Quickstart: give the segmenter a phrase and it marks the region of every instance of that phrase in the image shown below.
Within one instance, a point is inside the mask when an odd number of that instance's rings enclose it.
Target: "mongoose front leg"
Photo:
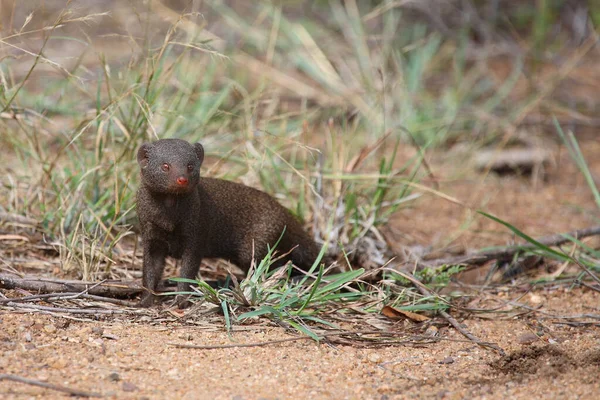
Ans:
[[[154,304],[156,297],[154,294],[157,290],[161,279],[165,264],[165,259],[168,252],[168,245],[166,242],[155,240],[148,240],[148,242],[144,244],[143,271],[142,282],[146,291],[142,296],[140,304],[144,307],[148,307]]]
[[[192,279],[196,279],[198,274],[201,262],[203,257],[197,249],[188,245],[183,253],[180,274],[180,278]],[[180,308],[187,308],[190,304],[187,295],[181,294],[177,296],[176,302]],[[178,282],[177,289],[178,292],[189,292],[191,289],[191,284],[187,282]]]

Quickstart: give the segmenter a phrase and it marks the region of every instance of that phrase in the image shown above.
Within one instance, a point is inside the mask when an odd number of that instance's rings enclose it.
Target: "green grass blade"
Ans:
[[[313,282],[311,291],[310,291],[309,295],[296,313],[297,314],[301,314],[302,312],[310,302],[317,291],[320,283],[322,279],[324,271],[324,267],[325,266],[321,265],[319,272],[315,281]]]
[[[512,225],[496,217],[482,211],[478,210],[477,212],[482,215],[492,220],[505,226],[518,236],[522,238],[542,251],[551,256],[560,260],[566,261],[567,260],[571,260],[571,257],[561,252],[554,250],[547,246],[539,242],[533,238],[527,235]]]
[[[589,187],[593,194],[596,204],[600,209],[600,192],[595,183],[592,173],[591,173],[575,137],[571,131],[565,134],[556,117],[553,117],[553,121],[559,135],[565,144],[572,158],[582,173]]]

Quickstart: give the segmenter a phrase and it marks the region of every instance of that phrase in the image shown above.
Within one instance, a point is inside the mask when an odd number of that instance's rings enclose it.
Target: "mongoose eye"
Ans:
[[[188,164],[187,166],[187,170],[190,172],[192,172],[194,168],[194,165],[192,164]]]
[[[167,171],[170,169],[170,165],[168,163],[164,163],[163,165],[162,163],[161,169],[166,172]]]

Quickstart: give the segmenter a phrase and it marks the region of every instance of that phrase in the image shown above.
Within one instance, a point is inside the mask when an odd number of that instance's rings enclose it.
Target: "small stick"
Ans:
[[[32,292],[45,293],[58,293],[79,291],[93,295],[114,297],[118,298],[131,297],[141,293],[142,287],[132,282],[105,282],[100,284],[97,282],[89,282],[73,280],[64,280],[33,277],[19,277],[12,274],[0,273],[0,288],[12,289],[19,288]]]
[[[446,265],[469,264],[481,265],[491,260],[506,259],[512,259],[515,254],[521,251],[534,250],[537,246],[530,244],[523,244],[504,247],[499,249],[487,251],[480,251],[470,255],[424,261],[419,261],[420,267],[426,267]],[[542,244],[549,247],[558,246],[570,241],[566,235],[580,239],[591,236],[600,235],[600,226],[593,227],[577,230],[561,234],[557,234],[543,237],[536,240]]]
[[[15,302],[15,303],[41,299],[46,299],[47,301],[60,300],[69,300],[81,298],[98,301],[129,307],[134,307],[137,303],[130,301],[122,300],[100,296],[77,292],[66,292],[64,293],[53,293],[34,295],[15,298],[6,298],[0,299],[0,304]]]
[[[500,355],[504,356],[505,354],[504,350],[494,343],[484,342],[479,339],[472,334],[467,330],[461,326],[461,325],[458,321],[445,311],[439,309],[439,312],[450,324],[464,336],[466,337],[474,343],[484,348],[489,348],[497,351]],[[428,288],[415,278],[412,274],[399,271],[395,271],[405,278],[411,281],[424,296],[435,296]]]
[[[20,376],[8,374],[0,374],[0,381],[4,380],[8,380],[26,384],[40,387],[54,390],[62,392],[67,393],[73,396],[86,397],[94,397],[96,398],[103,397],[102,394],[91,392],[83,391],[78,389],[74,389],[59,385],[44,382],[37,380],[26,378]]]
[[[505,356],[504,350],[494,343],[488,342],[484,342],[479,339],[472,334],[467,330],[461,326],[461,325],[458,321],[445,311],[439,310],[440,314],[456,329],[462,334],[470,340],[476,344],[484,348],[489,348],[497,351],[500,355]]]
[[[221,349],[234,348],[255,347],[259,347],[282,343],[287,342],[303,340],[313,340],[313,338],[309,336],[299,336],[295,337],[255,343],[239,344],[213,345],[194,345],[190,344],[170,343],[166,343],[169,345],[178,348],[205,349]]]
[[[259,347],[288,342],[303,340],[314,339],[309,336],[296,336],[291,338],[280,339],[260,342],[241,344],[211,345],[198,345],[174,343],[166,343],[169,345],[178,348],[184,348],[208,350],[217,349],[240,348]],[[332,336],[361,335],[375,334],[385,336],[396,336],[398,333],[372,330],[370,331],[356,331],[338,332],[326,333],[319,336],[319,340],[321,340]],[[409,336],[405,342],[408,342],[408,339],[415,340],[449,341],[456,342],[466,342],[470,343],[472,341],[449,338],[431,336],[421,335],[412,335],[414,336]]]
[[[4,221],[14,223],[19,223],[19,224],[35,226],[38,224],[38,221],[32,218],[27,217],[17,214],[4,212],[0,212],[0,222]]]
[[[122,314],[126,312],[123,310],[115,310],[93,309],[84,309],[68,308],[52,307],[30,304],[8,303],[7,306],[35,311],[39,311],[62,312],[76,314],[92,314],[90,315],[105,314],[109,315],[118,314]]]

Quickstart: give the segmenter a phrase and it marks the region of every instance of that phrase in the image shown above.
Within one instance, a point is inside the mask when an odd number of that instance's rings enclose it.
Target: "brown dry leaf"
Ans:
[[[393,320],[408,319],[414,322],[422,322],[430,320],[430,318],[425,316],[408,311],[402,310],[397,309],[390,306],[383,306],[381,313],[385,316]]]
[[[184,316],[185,314],[185,310],[179,309],[168,309],[167,312],[173,316],[177,318],[180,318]]]

